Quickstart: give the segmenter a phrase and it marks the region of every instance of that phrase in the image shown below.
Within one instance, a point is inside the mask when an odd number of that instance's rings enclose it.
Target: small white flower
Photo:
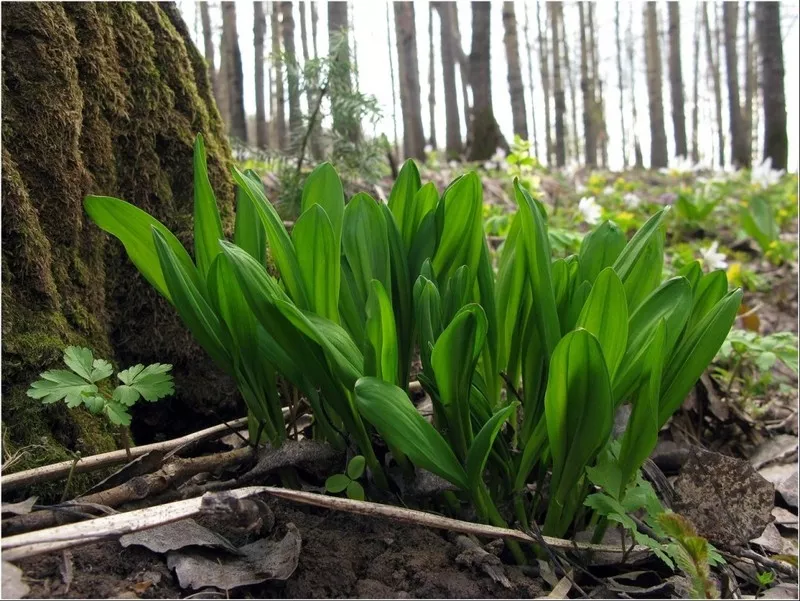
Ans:
[[[728,266],[725,253],[718,252],[718,242],[714,241],[709,247],[701,250],[702,261],[705,266],[711,271],[718,269],[726,269]]]
[[[583,195],[587,192],[587,187],[583,184],[578,184],[576,187],[576,192]]]
[[[495,152],[491,160],[496,162],[500,162],[504,160],[506,157],[506,153],[503,149],[498,147]]]
[[[762,188],[766,188],[774,185],[778,183],[784,174],[784,170],[772,170],[772,161],[770,157],[767,157],[761,164],[753,168],[751,172],[751,182],[756,185]]]
[[[485,161],[483,165],[484,169],[488,171],[494,169],[495,169],[496,166],[494,162],[490,161]]]
[[[638,208],[642,201],[636,194],[630,192],[623,195],[623,201],[626,207],[630,209],[634,209]]]
[[[431,153],[433,150],[433,148],[431,144],[428,144],[424,146],[424,151],[427,155],[427,153]]]
[[[604,196],[608,196],[614,193],[614,190],[612,186],[606,186],[603,190],[603,194]]]
[[[450,160],[448,164],[451,169],[456,169],[459,167],[459,163],[457,161],[453,160]]]
[[[601,215],[601,207],[596,201],[594,197],[584,197],[579,200],[578,210],[585,222],[590,225],[595,225],[600,221]]]

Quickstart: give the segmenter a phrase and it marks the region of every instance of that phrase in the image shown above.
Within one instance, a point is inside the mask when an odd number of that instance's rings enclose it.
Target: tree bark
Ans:
[[[559,39],[560,25],[563,13],[561,2],[552,2],[547,5],[550,10],[552,39],[553,80],[555,108],[555,148],[556,166],[561,167],[565,166],[566,156],[564,117],[566,109],[563,85],[561,74],[560,61],[561,47]]]
[[[229,119],[228,126],[230,135],[242,142],[247,143],[247,131],[246,116],[244,106],[244,82],[236,21],[236,13],[235,2],[225,1],[222,4],[223,30],[222,58],[226,63],[226,71],[229,102]]]
[[[752,162],[753,148],[753,99],[755,92],[755,71],[753,58],[755,54],[753,50],[753,41],[751,33],[750,2],[745,2],[744,7],[745,67],[745,102],[743,114],[743,121],[748,151]]]
[[[658,16],[655,2],[649,0],[645,7],[645,55],[647,71],[647,82],[651,136],[651,168],[657,168],[666,167],[668,163],[667,154],[667,142],[665,130],[662,91],[662,78],[660,48],[658,30]]]
[[[217,86],[216,81],[215,52],[213,38],[213,32],[210,18],[208,1],[202,1],[198,3],[199,7],[203,33],[204,51],[204,55],[208,68],[208,74],[212,89],[216,93]]]
[[[644,168],[643,161],[643,155],[638,135],[638,112],[636,106],[636,102],[637,96],[635,90],[635,58],[634,50],[633,27],[633,9],[629,13],[629,20],[627,30],[626,40],[630,80],[630,93],[631,98],[634,142],[634,162],[635,168],[640,169]]]
[[[502,15],[504,30],[504,42],[508,71],[507,77],[511,104],[513,128],[514,134],[524,140],[528,140],[527,113],[524,88],[522,79],[517,32],[517,23],[513,2],[507,1],[503,3],[503,11]]]
[[[318,15],[317,6],[317,2],[310,2],[311,14],[312,38],[312,46],[313,54],[314,58],[319,58],[317,46]]]
[[[328,21],[329,49],[338,48],[338,55],[335,60],[346,75],[330,90],[331,97],[339,93],[348,95],[353,91],[352,72],[352,62],[349,41],[348,3],[343,1],[327,2]],[[356,144],[362,136],[359,124],[341,122],[335,111],[333,117],[333,130]],[[341,90],[335,90],[336,86],[341,86]]]
[[[264,44],[266,29],[266,23],[263,2],[256,0],[253,4],[254,10],[254,35],[255,69],[255,90],[256,112],[255,118],[256,132],[256,146],[265,149],[268,145],[268,136],[265,107],[264,80]]]
[[[730,114],[731,154],[733,164],[740,168],[750,166],[750,160],[747,141],[747,136],[742,114],[739,95],[738,59],[737,42],[738,4],[734,2],[725,2],[723,6],[723,17],[725,33],[725,49],[729,107]]]
[[[622,47],[620,29],[620,6],[618,2],[615,5],[615,30],[616,56],[618,79],[619,105],[621,124],[623,166],[626,170],[629,164],[625,121],[624,98],[623,72],[622,59]]]
[[[787,169],[788,153],[787,119],[784,82],[784,68],[782,38],[780,24],[780,2],[757,2],[756,7],[756,30],[761,58],[761,75],[762,99],[764,110],[764,158],[771,158],[773,169]]]
[[[580,152],[580,144],[578,132],[577,107],[577,97],[575,84],[572,71],[572,57],[568,46],[566,29],[562,8],[561,29],[564,63],[570,95],[570,105],[571,115],[572,135],[569,135],[569,127],[565,126],[565,137],[572,142],[574,156],[576,161],[579,160]],[[567,151],[569,151],[569,143],[567,143]]]
[[[302,52],[303,56],[304,68],[308,65],[310,58],[308,46],[305,2],[301,0],[299,3],[299,8]],[[309,136],[309,147],[312,157],[317,160],[321,160],[322,154],[320,135],[321,128],[318,120],[313,124],[313,128]],[[313,111],[319,92],[318,87],[319,83],[316,77],[311,77],[306,86],[306,92],[307,114],[310,115]]]
[[[706,48],[708,67],[713,83],[715,101],[719,154],[719,163],[720,167],[724,167],[725,163],[725,154],[724,133],[722,117],[722,103],[721,80],[718,58],[715,57],[714,48],[712,42],[710,22],[708,17],[707,4],[703,3],[703,19],[705,34]]]
[[[455,78],[457,57],[454,45],[456,41],[452,33],[453,29],[452,14],[456,6],[449,2],[434,2],[434,6],[439,15],[440,21],[442,72],[446,121],[446,153],[449,159],[457,158],[463,150],[462,143],[456,82]]]
[[[696,165],[699,161],[698,133],[699,117],[699,91],[700,33],[700,20],[699,5],[695,12],[695,21],[693,39],[693,96],[692,119],[692,160]]]
[[[398,71],[400,90],[401,111],[403,120],[403,138],[404,154],[406,158],[416,158],[422,160],[425,156],[424,149],[425,143],[421,113],[421,97],[416,40],[415,12],[413,3],[409,1],[394,2],[395,27],[398,57]]]
[[[285,62],[287,74],[289,109],[289,144],[293,145],[300,132],[302,124],[302,116],[300,106],[300,98],[298,64],[295,46],[295,27],[293,15],[293,6],[291,1],[282,1],[281,5],[282,19],[282,30],[284,46]]]
[[[281,40],[280,7],[277,3],[270,3],[271,14],[272,54],[275,87],[273,104],[275,112],[271,120],[273,131],[273,138],[277,143],[278,150],[287,150],[287,129],[285,111],[285,96],[283,72],[283,62],[281,58]]]
[[[584,12],[584,2],[579,2],[580,53],[581,53],[580,69],[581,77],[580,83],[583,97],[583,117],[585,144],[585,162],[588,167],[596,167],[597,161],[596,151],[597,147],[592,116],[594,101],[589,81],[588,66],[588,51],[586,33],[586,26]]]
[[[603,91],[603,79],[600,75],[599,66],[599,55],[594,22],[594,3],[588,3],[589,42],[592,58],[592,74],[591,83],[592,93],[594,100],[594,109],[592,114],[594,122],[594,128],[596,140],[601,152],[601,164],[603,168],[607,168],[608,164],[608,139],[605,121],[605,109]]]
[[[392,116],[394,139],[394,150],[395,156],[400,156],[399,149],[398,133],[397,114],[397,88],[395,79],[394,56],[394,48],[392,44],[391,25],[390,19],[391,5],[387,1],[386,8],[386,17],[387,39],[389,60],[392,103]]]
[[[497,148],[508,149],[508,145],[502,135],[494,115],[491,92],[490,32],[491,16],[491,3],[483,1],[472,2],[472,44],[469,62],[470,82],[473,94],[472,120],[470,126],[470,148],[468,158],[473,161],[485,160],[493,156]]]
[[[546,24],[543,30],[540,10],[543,3],[537,2],[537,23],[540,67],[540,71],[545,102],[545,130],[546,158],[548,165],[553,165],[553,151],[554,147],[552,139],[551,115],[550,80],[548,56],[549,55]],[[545,22],[547,19],[547,15],[545,15]]]
[[[676,0],[668,2],[669,36],[669,73],[671,96],[673,128],[676,148],[676,156],[687,157],[688,153],[685,122],[683,78],[680,51],[681,45],[679,4]]]
[[[469,134],[470,123],[471,106],[468,89],[470,80],[469,69],[469,60],[463,49],[459,25],[457,8],[455,4],[451,4],[449,11],[449,15],[452,28],[450,33],[453,37],[453,45],[457,61],[459,65],[463,111],[465,130]]]
[[[234,189],[229,174],[230,150],[209,81],[207,65],[173,3],[6,3],[2,4],[2,213],[2,412],[4,454],[26,449],[26,459],[15,467],[23,469],[70,459],[74,450],[87,456],[115,449],[113,431],[103,416],[94,416],[83,408],[68,409],[64,402],[46,405],[25,396],[29,386],[43,370],[62,367],[62,352],[67,345],[85,346],[120,366],[161,362],[173,364],[176,393],[167,403],[146,403],[135,407],[132,433],[138,443],[151,442],[156,434],[174,434],[217,421],[209,412],[212,407],[228,418],[237,411],[235,389],[189,335],[172,306],[140,276],[117,241],[103,233],[84,213],[83,198],[89,194],[117,196],[152,214],[186,243],[192,239],[192,158],[195,133],[204,134],[210,180],[216,193],[225,231],[232,230]],[[57,502],[61,491],[50,487],[32,491],[44,503]],[[88,484],[82,475],[78,487]]]
[[[536,111],[532,109],[535,105],[534,87],[533,66],[533,50],[529,35],[530,27],[528,7],[528,3],[524,3],[524,9],[525,19],[524,32],[527,60],[530,104],[532,111],[533,147],[533,155],[540,158],[539,144],[536,117]]]
[[[428,81],[429,89],[428,99],[429,117],[429,131],[430,129],[429,143],[432,149],[437,148],[437,141],[435,123],[435,62],[434,49],[433,26],[433,19],[434,7],[432,3],[429,6],[429,25],[428,29],[429,45],[429,77]]]

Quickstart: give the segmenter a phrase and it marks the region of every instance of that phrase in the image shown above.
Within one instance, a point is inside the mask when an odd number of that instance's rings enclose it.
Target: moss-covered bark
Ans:
[[[2,373],[4,453],[34,445],[22,466],[67,458],[66,448],[92,454],[116,446],[108,426],[80,410],[68,411],[62,403],[46,407],[25,396],[26,388],[39,372],[57,365],[67,344],[83,344],[123,366],[137,362],[168,362],[174,364],[177,397],[134,416],[134,433],[145,439],[144,429],[166,432],[197,424],[196,412],[213,421],[208,409],[233,405],[233,385],[215,369],[178,320],[173,309],[137,274],[117,242],[104,235],[84,214],[81,202],[86,194],[118,196],[141,207],[161,220],[191,249],[192,232],[192,144],[197,131],[205,135],[210,174],[226,229],[233,223],[233,186],[228,172],[230,152],[207,78],[205,63],[194,46],[174,4],[136,3],[31,3],[2,4],[3,97],[2,152]]]

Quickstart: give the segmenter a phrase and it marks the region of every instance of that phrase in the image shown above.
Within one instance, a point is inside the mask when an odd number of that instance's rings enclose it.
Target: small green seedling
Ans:
[[[111,391],[106,381],[115,372],[111,363],[103,359],[95,359],[91,350],[83,347],[69,346],[64,350],[63,361],[71,370],[50,370],[40,374],[40,379],[32,383],[27,395],[47,405],[63,400],[70,409],[83,405],[93,414],[104,414],[113,425],[120,427],[125,448],[129,455],[128,427],[131,422],[130,408],[141,399],[152,402],[174,393],[173,378],[168,372],[172,369],[172,365],[155,363],[147,366],[137,364],[116,374],[122,383]]]
[[[766,571],[764,572],[757,572],[757,578],[758,586],[757,595],[764,591],[768,586],[774,583],[775,579],[775,573],[771,571]]]
[[[325,483],[325,488],[327,492],[334,494],[345,492],[350,499],[359,500],[363,501],[365,497],[363,486],[357,480],[363,475],[365,468],[365,458],[361,455],[356,455],[350,460],[345,473],[334,474],[327,479]]]

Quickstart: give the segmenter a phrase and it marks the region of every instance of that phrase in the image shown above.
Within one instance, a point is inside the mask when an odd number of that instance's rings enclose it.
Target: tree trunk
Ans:
[[[683,81],[680,51],[680,15],[678,2],[673,0],[668,3],[669,35],[669,73],[671,96],[673,127],[676,149],[676,156],[684,157],[688,156],[685,122]]]
[[[783,50],[780,23],[780,2],[757,2],[756,7],[756,30],[761,58],[761,79],[765,137],[764,144],[764,158],[771,158],[773,169],[787,169],[788,153],[787,119],[785,98]]]
[[[622,59],[622,49],[620,29],[620,6],[618,2],[615,5],[615,29],[616,57],[618,77],[619,105],[621,124],[623,166],[626,170],[629,164],[625,121],[624,98],[623,72]]]
[[[536,120],[536,111],[532,109],[535,105],[533,67],[533,50],[529,35],[530,27],[529,19],[528,4],[524,3],[524,9],[525,19],[524,32],[527,60],[528,71],[529,89],[530,104],[532,111],[533,143],[533,155],[540,158],[538,135]]]
[[[348,29],[352,36],[352,52],[351,57],[352,71],[354,79],[354,86],[357,91],[359,88],[358,54],[357,49],[358,37],[355,33],[354,20],[353,22],[354,10],[354,6],[352,0],[348,2]]]
[[[594,99],[594,109],[592,114],[594,123],[594,128],[596,143],[599,147],[601,151],[601,163],[603,168],[607,168],[608,164],[608,155],[607,151],[608,145],[608,139],[605,121],[605,109],[603,93],[603,79],[599,73],[599,54],[596,39],[594,20],[594,3],[588,3],[589,41],[592,59],[592,74],[591,83],[592,95]]]
[[[747,142],[747,135],[742,116],[739,94],[738,59],[737,44],[738,5],[734,2],[724,2],[723,7],[723,15],[725,34],[725,49],[729,107],[730,113],[731,155],[734,166],[742,168],[751,166]]]
[[[292,1],[282,1],[281,5],[282,19],[282,29],[287,76],[289,108],[289,144],[293,145],[300,134],[302,123],[302,116],[300,106],[300,98],[298,64],[295,46],[295,29]]]
[[[471,106],[468,89],[470,80],[469,69],[469,60],[463,49],[460,32],[458,17],[458,13],[456,4],[447,2],[450,6],[449,12],[449,16],[452,27],[451,33],[453,38],[453,45],[459,66],[465,131],[469,135],[471,118]]]
[[[696,165],[699,161],[698,133],[699,109],[699,66],[700,58],[699,54],[700,38],[700,21],[699,4],[698,8],[695,12],[695,21],[693,39],[693,97],[692,120],[692,160]]]
[[[425,156],[424,149],[425,143],[421,113],[421,97],[416,40],[415,14],[413,2],[408,1],[394,2],[395,27],[397,44],[401,110],[403,120],[404,146],[404,154],[406,158],[416,158],[422,160]]]
[[[244,82],[236,22],[236,13],[235,2],[229,1],[221,2],[223,30],[222,58],[226,63],[227,86],[229,102],[229,119],[228,126],[230,135],[234,138],[247,143],[247,133],[246,116],[244,106]]]
[[[658,16],[655,2],[649,0],[645,7],[645,53],[651,136],[651,168],[657,168],[666,167],[668,163],[667,154],[667,143],[665,130],[662,91],[662,77],[658,22]]]
[[[310,2],[311,12],[312,38],[312,45],[314,59],[319,57],[317,46],[318,13],[317,8],[317,2],[314,1]]]
[[[546,24],[543,30],[540,9],[543,3],[537,2],[537,22],[539,51],[540,69],[543,91],[545,102],[545,128],[546,158],[548,165],[553,165],[553,154],[554,146],[552,140],[551,115],[550,80],[548,56],[549,55]]]
[[[198,3],[199,7],[203,33],[204,51],[204,55],[208,68],[208,74],[212,89],[216,93],[216,79],[215,56],[213,37],[213,32],[210,18],[208,1],[202,1]]]
[[[429,26],[428,30],[429,44],[429,77],[428,81],[429,87],[428,101],[430,133],[429,142],[432,149],[437,148],[437,142],[435,124],[435,65],[433,27],[433,19],[434,7],[432,3],[429,6]]]
[[[528,140],[527,114],[524,88],[522,78],[517,33],[517,24],[513,2],[507,1],[503,3],[503,11],[502,15],[504,30],[504,41],[508,70],[507,80],[508,80],[514,134],[524,140]]]
[[[753,51],[753,41],[751,33],[750,2],[745,2],[744,7],[745,67],[745,103],[743,115],[743,122],[747,146],[749,155],[752,161],[753,149],[753,99],[755,92],[755,71],[753,59],[755,54]]]
[[[444,90],[444,97],[446,121],[446,154],[449,159],[457,158],[462,153],[462,144],[457,93],[455,77],[456,73],[456,51],[454,47],[455,41],[453,36],[452,15],[455,5],[448,2],[434,2],[434,7],[438,12],[440,21],[442,71]]]
[[[704,25],[708,67],[713,83],[718,133],[719,161],[720,168],[725,166],[725,156],[724,133],[722,117],[722,104],[721,81],[718,59],[714,56],[714,47],[712,44],[711,31],[707,8],[707,4],[703,3],[703,21]]]
[[[68,409],[64,402],[45,405],[24,394],[41,371],[62,367],[62,353],[67,345],[86,346],[120,366],[161,362],[173,364],[176,394],[165,403],[146,403],[134,407],[133,435],[137,443],[153,442],[155,435],[185,433],[219,420],[209,414],[212,407],[228,419],[237,412],[234,384],[217,370],[180,321],[174,309],[138,273],[117,241],[106,235],[84,214],[83,199],[87,194],[115,195],[154,215],[186,244],[192,240],[192,158],[195,132],[204,134],[211,183],[216,193],[224,227],[232,231],[233,186],[229,174],[230,151],[209,81],[207,67],[174,3],[2,3],[3,70],[2,189],[2,392],[3,452],[10,455],[25,448],[25,459],[13,469],[23,469],[70,459],[72,450],[86,455],[113,450],[116,445],[108,421],[81,408]],[[46,503],[57,501],[61,491],[48,486],[30,492]],[[90,478],[78,475],[77,487],[85,487]]]
[[[572,57],[569,51],[565,23],[563,17],[563,10],[562,8],[561,28],[561,32],[563,48],[564,66],[565,67],[570,94],[570,101],[572,132],[571,136],[567,132],[570,130],[565,125],[565,137],[572,142],[575,161],[579,160],[580,150],[578,131],[577,108],[577,99],[576,88],[572,72]],[[569,143],[567,143],[567,150],[569,150]]]
[[[276,3],[270,3],[271,19],[272,49],[275,87],[274,92],[274,103],[275,113],[272,119],[273,138],[277,143],[278,150],[287,150],[287,135],[285,109],[285,97],[283,71],[283,62],[281,58],[281,43],[280,6]]]
[[[399,149],[397,119],[397,88],[395,79],[394,58],[394,49],[392,41],[390,17],[391,5],[387,1],[386,8],[386,18],[387,38],[390,72],[391,87],[392,107],[392,117],[394,137],[394,150],[395,156],[400,156]]]
[[[552,39],[553,79],[555,107],[555,146],[556,166],[561,167],[565,166],[566,158],[566,153],[564,123],[564,115],[566,108],[560,66],[560,52],[561,46],[559,40],[560,24],[562,17],[562,2],[552,2],[547,5],[550,10]]]
[[[472,42],[470,58],[470,84],[473,94],[472,120],[470,126],[470,146],[468,158],[473,161],[485,160],[493,156],[497,148],[508,149],[508,145],[503,137],[495,118],[493,110],[491,90],[490,38],[491,3],[482,1],[472,2]]]
[[[592,115],[594,100],[592,96],[589,80],[588,69],[588,53],[586,33],[586,26],[584,12],[584,2],[578,2],[579,16],[580,40],[580,50],[581,56],[580,67],[581,79],[580,83],[583,97],[583,118],[585,142],[585,162],[588,167],[596,167],[597,161],[596,152],[597,144],[594,131],[594,125]]]
[[[254,44],[255,58],[254,62],[255,68],[255,89],[256,111],[255,119],[256,131],[256,146],[265,149],[268,145],[268,137],[265,107],[264,80],[264,43],[266,28],[266,22],[263,8],[263,2],[257,0],[253,3],[254,11]]]
[[[638,112],[636,106],[636,102],[637,96],[635,90],[635,84],[636,76],[633,33],[633,17],[634,9],[629,11],[629,19],[626,38],[627,46],[627,50],[630,79],[630,85],[632,112],[634,139],[634,162],[635,168],[640,169],[644,168],[643,161],[643,155],[638,135]]]
[[[331,87],[330,92],[331,98],[338,94],[345,95],[350,95],[352,91],[352,71],[348,29],[349,25],[348,16],[348,3],[343,1],[327,2],[328,18],[329,52],[333,52],[333,49],[337,49],[338,55],[334,58],[344,71],[344,76]],[[361,133],[359,124],[343,123],[335,110],[333,116],[333,130],[353,143],[360,141]],[[342,88],[337,90],[338,85]]]
[[[304,65],[304,67],[308,65],[310,59],[308,47],[306,17],[305,2],[301,0],[299,3],[299,7],[301,38],[301,43]],[[318,119],[313,125],[309,138],[309,147],[311,155],[315,160],[321,160],[323,152],[321,146],[320,133],[321,129]],[[320,93],[318,89],[319,83],[316,78],[312,76],[306,87],[307,114],[310,115],[313,111]]]

